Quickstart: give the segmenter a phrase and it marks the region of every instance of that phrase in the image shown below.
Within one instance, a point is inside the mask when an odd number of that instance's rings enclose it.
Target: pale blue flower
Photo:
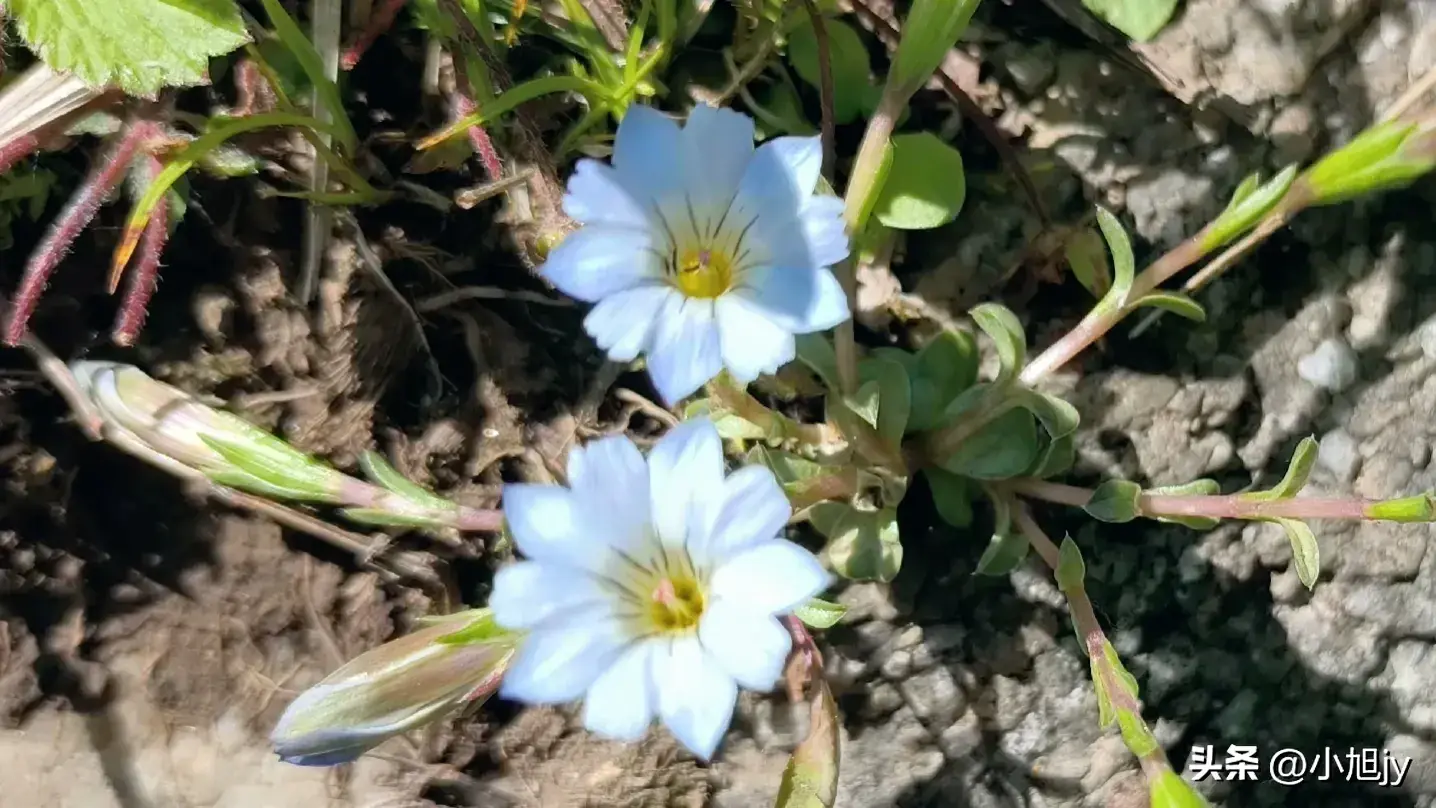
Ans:
[[[568,459],[570,487],[521,484],[505,486],[503,500],[507,522],[519,550],[527,559],[499,570],[489,604],[498,626],[527,632],[501,686],[500,696],[530,703],[559,704],[581,699],[586,728],[605,737],[631,741],[642,736],[656,716],[695,756],[709,760],[730,723],[739,687],[768,692],[779,681],[792,641],[780,618],[826,588],[832,579],[812,553],[780,537],[792,509],[770,470],[751,465],[726,476],[720,437],[710,420],[693,418],[667,433],[645,458],[626,436],[604,438],[573,451]]]
[[[753,120],[735,111],[696,105],[683,127],[652,107],[630,106],[617,132],[611,166],[588,158],[578,162],[562,203],[566,213],[582,224],[550,254],[540,273],[566,295],[596,304],[583,322],[586,330],[613,361],[628,362],[643,354],[658,392],[671,405],[692,394],[725,368],[742,384],[774,371],[795,358],[795,335],[830,329],[850,317],[845,296],[830,267],[849,256],[840,198],[815,194],[823,156],[819,137],[778,137],[755,149]]]

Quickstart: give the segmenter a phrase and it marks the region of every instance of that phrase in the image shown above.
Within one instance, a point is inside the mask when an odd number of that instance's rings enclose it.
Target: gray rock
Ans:
[[[1410,524],[1387,522],[1359,522],[1349,539],[1334,542],[1342,576],[1398,580],[1412,580],[1418,573],[1428,546],[1436,535],[1429,524]]]
[[[920,787],[936,775],[944,763],[943,753],[932,745],[930,735],[909,708],[903,707],[885,721],[876,724],[853,736],[843,738],[843,759],[839,774],[838,805],[895,805],[898,796]]]
[[[967,758],[982,745],[982,726],[980,717],[973,711],[969,710],[949,726],[941,732],[938,740],[939,746],[946,757],[953,760]]]
[[[1391,638],[1424,637],[1436,636],[1436,590],[1427,581],[1420,580],[1412,583],[1382,584],[1361,584],[1344,587],[1336,581],[1326,586],[1342,599],[1343,608],[1351,614],[1380,627],[1384,635]]]
[[[1345,389],[1355,382],[1358,377],[1358,359],[1356,354],[1343,339],[1332,337],[1325,340],[1318,345],[1315,350],[1300,359],[1297,365],[1297,371],[1301,378],[1321,388],[1338,392]]]
[[[898,686],[905,701],[919,719],[930,726],[941,728],[951,724],[967,706],[966,696],[949,670],[941,665],[911,677]]]
[[[1429,643],[1421,641],[1402,641],[1390,650],[1385,678],[1389,678],[1389,690],[1406,720],[1413,728],[1430,732],[1436,730],[1436,651]]]
[[[1318,463],[1333,474],[1339,481],[1348,482],[1354,478],[1360,459],[1357,444],[1350,434],[1342,429],[1335,429],[1322,436],[1319,442]]]
[[[1395,764],[1402,766],[1409,766],[1401,787],[1409,793],[1424,794],[1436,794],[1436,743],[1412,735],[1398,734],[1392,736],[1385,745],[1385,751],[1390,754]]]
[[[1292,651],[1299,656],[1308,668],[1328,678],[1358,685],[1380,669],[1384,661],[1384,642],[1379,627],[1355,619],[1327,604],[1319,596],[1308,605],[1299,607],[1279,605],[1273,608],[1273,616],[1286,630]]]

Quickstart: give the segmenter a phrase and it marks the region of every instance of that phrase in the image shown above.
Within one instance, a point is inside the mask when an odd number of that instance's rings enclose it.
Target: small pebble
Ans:
[[[1325,435],[1320,439],[1318,447],[1318,464],[1332,472],[1342,483],[1353,479],[1360,457],[1357,445],[1352,436],[1343,429],[1335,429]]]
[[[1317,346],[1315,350],[1298,361],[1297,370],[1299,376],[1314,385],[1334,392],[1344,390],[1356,381],[1358,373],[1357,355],[1346,342],[1334,337],[1325,340]]]

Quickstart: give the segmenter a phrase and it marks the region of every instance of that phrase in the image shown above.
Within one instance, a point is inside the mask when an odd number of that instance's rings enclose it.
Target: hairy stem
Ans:
[[[475,125],[467,128],[467,136],[490,182],[499,181],[503,176],[503,165],[489,135],[482,125]],[[454,98],[455,121],[461,120],[474,114],[477,107],[467,86],[467,80],[460,71],[455,70],[459,85],[466,89],[466,93],[456,94]]]
[[[131,346],[142,327],[147,313],[147,307],[157,287],[161,256],[169,234],[169,200],[161,200],[154,210],[143,231],[134,266],[130,269],[127,287],[118,315],[112,330],[112,341],[123,347]],[[153,156],[146,156],[144,169],[152,180],[163,168],[161,162]]]
[[[340,64],[344,71],[352,70],[365,53],[382,34],[389,30],[406,0],[381,0],[377,9],[371,14],[359,37],[342,55]]]

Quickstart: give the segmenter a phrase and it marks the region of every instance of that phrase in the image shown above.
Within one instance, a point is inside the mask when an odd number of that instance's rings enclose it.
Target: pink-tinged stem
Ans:
[[[154,210],[143,232],[134,265],[130,268],[126,291],[112,333],[112,339],[118,346],[127,347],[133,343],[144,323],[148,304],[157,288],[161,255],[168,238],[169,210],[168,200],[161,200]],[[163,164],[154,156],[145,157],[147,171],[153,179],[163,168]]]
[[[1254,501],[1238,495],[1164,495],[1143,493],[1138,498],[1139,514],[1146,517],[1197,517],[1246,520],[1274,518],[1360,520],[1380,520],[1380,510],[1372,507],[1389,501],[1354,498],[1328,498],[1306,497],[1267,501]],[[1039,480],[1021,479],[1013,481],[1010,487],[1013,492],[1028,497],[1075,507],[1085,507],[1094,492],[1090,489]]]
[[[40,147],[40,139],[37,134],[32,132],[17,137],[0,146],[0,174],[6,173],[21,160],[26,158],[37,151]]]
[[[131,161],[143,143],[158,132],[156,126],[148,122],[137,122],[128,127],[116,145],[75,194],[48,231],[44,239],[31,255],[13,300],[10,316],[4,327],[3,340],[8,347],[17,345],[25,333],[27,324],[52,274],[80,233],[92,220],[107,196],[123,179]]]
[[[502,163],[489,135],[483,127],[476,125],[469,128],[467,132],[468,137],[487,175],[486,180],[495,181],[503,177]],[[476,109],[476,103],[470,98],[461,94],[455,94],[455,104],[456,120],[470,116]]]
[[[352,69],[377,39],[384,33],[389,30],[406,0],[383,0],[370,16],[368,24],[362,32],[359,38],[341,57],[341,67],[347,71]]]

